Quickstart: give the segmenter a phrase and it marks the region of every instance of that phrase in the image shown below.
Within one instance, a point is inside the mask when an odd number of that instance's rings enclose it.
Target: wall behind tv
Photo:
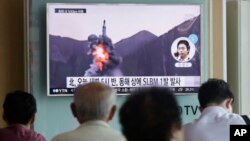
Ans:
[[[1,0],[0,3],[0,128],[6,125],[2,117],[2,107],[3,101],[7,92],[18,89],[23,90],[25,89],[24,84],[24,44],[23,13],[24,10],[23,5],[23,1],[9,0]]]
[[[34,93],[38,101],[38,111],[36,121],[34,128],[37,131],[45,135],[48,141],[57,134],[63,132],[76,128],[78,125],[77,121],[72,116],[69,106],[72,101],[72,97],[48,97],[46,90],[46,20],[46,3],[116,3],[124,3],[163,4],[202,4],[202,41],[203,39],[202,48],[202,60],[201,65],[202,77],[202,81],[206,80],[210,76],[221,77],[223,77],[222,67],[223,65],[222,58],[218,57],[223,56],[221,51],[218,56],[218,50],[221,50],[222,46],[217,47],[216,48],[217,44],[210,44],[209,36],[214,36],[209,34],[208,30],[209,30],[208,26],[211,19],[209,19],[209,14],[208,6],[209,2],[205,0],[135,0],[31,0],[27,3],[29,8],[27,17],[29,18],[27,23],[28,35],[28,41],[27,50],[29,57],[27,61],[28,62],[27,83],[27,89]],[[199,113],[196,109],[198,105],[197,97],[195,94],[190,96],[176,96],[183,110],[182,115],[184,123],[189,122],[198,117]],[[217,63],[218,69],[217,66],[215,71],[210,70],[214,64],[212,61],[211,57],[214,58],[213,51],[217,51],[217,55],[215,57],[219,58],[219,62]],[[110,123],[113,128],[120,130],[120,126],[117,115],[116,115],[113,121]],[[118,108],[122,104],[126,97],[127,96],[118,96],[117,102]],[[207,46],[211,46],[211,48],[215,48],[214,50],[210,50]],[[217,25],[221,26],[221,23],[217,21]],[[221,31],[217,31],[217,32],[221,33]]]

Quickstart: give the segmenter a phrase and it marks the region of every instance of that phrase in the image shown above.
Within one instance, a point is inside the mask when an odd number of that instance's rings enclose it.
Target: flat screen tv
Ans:
[[[155,86],[168,87],[176,93],[184,95],[196,93],[201,82],[201,34],[201,5],[179,4],[165,4],[161,5],[153,4],[88,4],[48,3],[47,5],[47,87],[49,96],[64,96],[73,94],[75,88],[80,84],[96,81],[105,83],[115,88],[120,95],[129,94],[132,90],[143,87]]]

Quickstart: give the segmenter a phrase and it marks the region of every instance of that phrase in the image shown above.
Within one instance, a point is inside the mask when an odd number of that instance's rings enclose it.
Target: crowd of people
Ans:
[[[144,88],[134,92],[128,96],[119,111],[119,118],[121,126],[121,133],[111,128],[108,123],[113,117],[117,110],[116,105],[116,92],[112,87],[98,82],[94,82],[78,86],[75,92],[73,101],[70,106],[73,115],[79,123],[79,127],[73,130],[55,136],[51,141],[229,141],[229,129],[231,124],[243,125],[248,124],[241,115],[236,114],[232,112],[232,107],[234,100],[234,96],[228,85],[224,80],[218,79],[210,79],[203,83],[199,89],[198,98],[200,105],[200,117],[193,122],[183,125],[178,102],[172,91],[165,87],[156,87]],[[35,115],[37,110],[36,105],[36,100],[32,94],[22,91],[16,91],[7,94],[3,105],[3,119],[7,122],[7,127],[0,129],[0,141],[46,141],[44,136],[32,130],[32,125],[35,120]]]

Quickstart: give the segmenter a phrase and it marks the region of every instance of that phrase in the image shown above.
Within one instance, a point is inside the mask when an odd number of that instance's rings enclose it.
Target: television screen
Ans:
[[[176,93],[185,95],[197,92],[201,82],[201,70],[200,66],[201,60],[201,5],[173,5],[165,4],[161,5],[153,4],[85,4],[47,3],[47,79],[48,95],[53,96],[73,95],[75,86],[93,81],[97,81],[105,83],[115,88],[118,94],[127,94],[137,88],[153,86],[168,87]]]

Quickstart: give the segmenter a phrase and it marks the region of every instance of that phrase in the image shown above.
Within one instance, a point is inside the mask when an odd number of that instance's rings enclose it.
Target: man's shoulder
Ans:
[[[52,140],[53,141],[66,141],[70,140],[73,141],[78,140],[76,141],[87,140],[98,140],[102,139],[104,141],[108,140],[112,140],[114,139],[117,141],[125,141],[125,139],[122,134],[117,131],[113,129],[108,127],[108,128],[104,126],[96,125],[94,126],[81,126],[77,128],[74,130],[62,133],[55,136]]]
[[[68,137],[73,136],[71,135],[73,131],[69,131],[67,132],[61,133],[55,136],[52,140],[53,141],[63,141],[68,139],[66,138],[70,138]]]
[[[46,141],[45,137],[42,135],[30,129],[24,128],[18,125],[19,126],[13,126],[0,129],[0,136],[1,140],[6,140],[10,141],[18,139],[22,139],[26,141]]]
[[[46,141],[45,137],[41,134],[31,129],[23,129],[25,130],[25,135],[24,138],[28,137],[27,138],[27,140],[25,141]],[[24,133],[23,131],[19,131],[22,132]]]
[[[185,124],[184,125],[184,130],[187,132],[192,132],[194,130],[200,130],[201,127],[211,127],[216,126],[214,127],[221,125],[242,124],[246,124],[242,117],[240,115],[233,113],[224,113],[223,115],[219,115],[213,118],[210,118],[206,116],[204,117],[200,117],[200,118],[195,120],[192,122]]]
[[[186,129],[190,127],[195,121],[191,122],[190,122],[183,125],[184,129]]]
[[[193,129],[194,128],[196,127],[198,123],[197,124],[197,119],[196,119],[192,122],[191,122],[184,124],[183,128],[185,132],[191,132]]]
[[[124,136],[118,131],[106,125],[102,124],[98,124],[93,126],[92,125],[83,127],[82,129],[79,129],[80,132],[80,130],[85,131],[86,135],[85,133],[86,136],[94,134],[98,134],[100,136],[98,137],[103,137],[103,139],[114,138],[116,138],[118,140]]]
[[[228,120],[230,124],[246,124],[244,120],[241,115],[233,113],[228,113],[226,116],[226,117]]]
[[[32,130],[29,130],[32,132],[29,133],[32,138],[33,138],[32,141],[46,141],[45,137],[42,135]]]

